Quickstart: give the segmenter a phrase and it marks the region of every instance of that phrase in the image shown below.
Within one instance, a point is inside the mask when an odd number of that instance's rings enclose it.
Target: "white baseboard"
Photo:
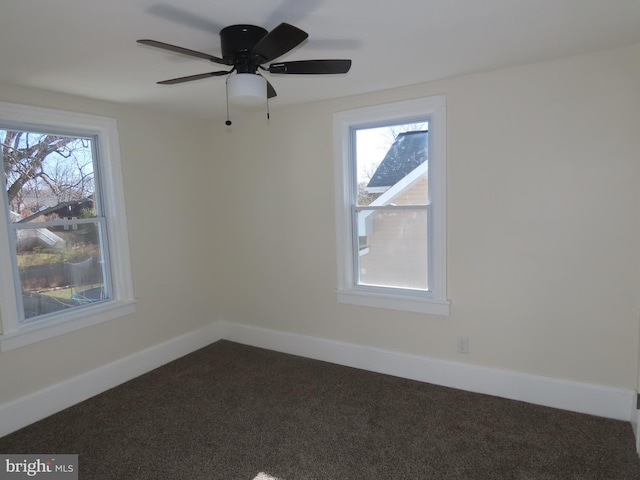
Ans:
[[[514,372],[384,350],[331,340],[221,321],[163,343],[0,406],[0,437],[19,429],[217,341],[222,339],[342,365],[420,381],[572,411],[637,423],[639,419],[635,409],[636,395],[634,391]],[[640,449],[640,433],[635,429]]]
[[[640,410],[636,409],[637,405],[634,404],[634,408],[633,408],[631,416],[632,416],[632,422],[631,420],[635,440],[636,442],[636,450],[640,455]]]
[[[221,339],[220,334],[220,325],[215,323],[118,360],[112,363],[69,379],[8,403],[0,405],[0,437],[8,434],[134,378]]]
[[[625,421],[632,421],[632,407],[636,397],[635,391],[540,376],[412,355],[319,338],[265,329],[252,326],[222,321],[221,325],[222,338],[235,342],[367,370],[454,388],[582,413]]]

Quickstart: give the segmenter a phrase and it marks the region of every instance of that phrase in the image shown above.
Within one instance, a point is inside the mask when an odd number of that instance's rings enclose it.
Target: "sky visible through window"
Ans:
[[[94,173],[92,140],[87,138],[14,130],[0,130],[1,149],[4,162],[5,182],[10,208],[14,213],[25,213],[21,210],[26,209],[33,213],[61,202],[91,197],[94,193]]]

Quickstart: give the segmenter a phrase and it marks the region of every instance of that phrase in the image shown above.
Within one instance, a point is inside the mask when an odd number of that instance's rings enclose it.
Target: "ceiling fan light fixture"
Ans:
[[[239,73],[229,77],[227,81],[227,90],[229,102],[235,105],[245,107],[257,107],[265,104],[267,99],[267,83],[265,78],[257,74],[249,73]]]

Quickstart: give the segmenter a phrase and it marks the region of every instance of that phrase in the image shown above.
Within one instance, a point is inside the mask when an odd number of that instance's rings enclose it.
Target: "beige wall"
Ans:
[[[398,351],[634,390],[638,380],[638,300],[640,145],[640,46],[624,49],[281,110],[274,109],[269,124],[262,115],[235,114],[232,127],[96,101],[0,85],[0,100],[116,117],[120,133],[135,292],[139,301],[134,315],[0,354],[0,404],[86,372],[220,319]],[[441,93],[448,95],[448,284],[453,313],[449,318],[338,304],[334,291],[336,283],[332,131],[332,113],[345,109]],[[468,335],[470,354],[456,354],[456,335]]]
[[[134,287],[138,301],[135,314],[38,343],[0,354],[0,405],[11,400],[114,361],[197,328],[211,321],[209,291],[212,253],[215,249],[215,238],[205,238],[198,230],[202,220],[209,215],[206,195],[210,186],[207,178],[202,173],[211,160],[207,152],[206,131],[201,121],[174,117],[106,103],[0,85],[0,101],[19,103],[107,116],[117,119],[120,138]]]
[[[629,389],[637,388],[639,278],[638,274],[640,163],[640,46],[528,66],[461,77],[405,88],[274,111],[268,124],[263,115],[237,117],[230,132],[215,123],[209,132],[223,148],[210,164],[210,176],[217,183],[212,196],[221,224],[211,224],[221,243],[218,283],[220,319],[426,356]],[[332,128],[332,114],[339,110],[436,94],[447,95],[448,203],[448,293],[453,311],[449,318],[338,304],[334,291],[336,284]],[[456,354],[456,336],[468,335],[470,354]]]

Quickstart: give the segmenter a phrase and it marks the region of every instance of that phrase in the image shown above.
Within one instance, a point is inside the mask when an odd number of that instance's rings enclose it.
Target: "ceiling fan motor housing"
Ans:
[[[268,31],[262,27],[242,24],[229,26],[222,29],[220,33],[221,47],[223,59],[236,63],[239,59],[247,60],[249,54],[260,40],[267,35]],[[241,68],[240,64],[236,66]]]

